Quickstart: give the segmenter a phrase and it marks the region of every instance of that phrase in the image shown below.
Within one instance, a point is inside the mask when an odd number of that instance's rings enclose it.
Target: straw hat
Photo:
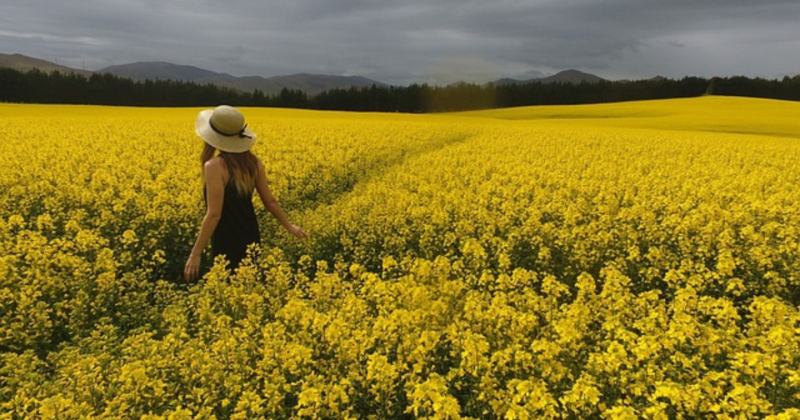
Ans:
[[[212,110],[205,110],[200,112],[195,123],[195,131],[205,142],[221,151],[232,153],[240,153],[248,151],[254,144],[257,136],[248,128],[242,113],[235,108],[226,105],[222,105]]]

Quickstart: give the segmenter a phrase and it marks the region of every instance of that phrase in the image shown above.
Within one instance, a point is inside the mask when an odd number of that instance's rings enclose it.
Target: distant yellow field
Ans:
[[[800,417],[800,211],[800,104],[760,99],[706,97],[596,105],[531,107],[436,115],[374,114],[243,108],[250,127],[260,136],[253,151],[265,162],[273,191],[292,220],[310,233],[304,243],[286,235],[258,204],[263,249],[236,274],[204,257],[205,278],[187,288],[179,278],[204,212],[199,157],[203,142],[192,131],[197,110],[0,104],[0,348],[0,418],[426,418],[583,419],[754,418],[787,419]]]
[[[562,106],[546,106],[511,108],[493,110],[457,113],[452,115],[489,118],[504,120],[519,120],[576,125],[623,127],[745,134],[755,134],[799,138],[800,134],[800,122],[797,117],[800,112],[800,103],[766,99],[712,96],[698,98],[642,101],[605,104]]]

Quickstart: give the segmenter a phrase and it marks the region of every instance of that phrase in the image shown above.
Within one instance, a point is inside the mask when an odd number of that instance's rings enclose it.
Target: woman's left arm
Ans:
[[[200,232],[185,266],[184,278],[188,283],[198,276],[201,256],[203,250],[207,245],[220,219],[222,210],[222,205],[224,197],[223,170],[220,159],[214,159],[209,161],[204,164],[204,175],[206,187],[206,192],[207,210],[201,226]]]
[[[277,200],[272,194],[268,184],[263,164],[258,160],[258,172],[256,180],[256,189],[265,207],[289,233],[300,239],[306,238],[306,233],[298,226],[291,223],[280,206]]]

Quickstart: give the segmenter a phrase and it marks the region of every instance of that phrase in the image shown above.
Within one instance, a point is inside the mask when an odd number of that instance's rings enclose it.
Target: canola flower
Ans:
[[[537,107],[425,116],[247,109],[248,122],[260,135],[255,151],[264,160],[275,195],[311,235],[307,243],[291,241],[262,213],[263,248],[233,274],[219,260],[198,284],[184,289],[178,277],[203,211],[199,161],[200,143],[191,130],[196,109],[150,109],[2,104],[0,194],[0,418],[111,418],[190,419],[311,418],[559,419],[800,418],[800,212],[800,126],[797,103],[752,99],[707,97],[694,99],[567,107]]]

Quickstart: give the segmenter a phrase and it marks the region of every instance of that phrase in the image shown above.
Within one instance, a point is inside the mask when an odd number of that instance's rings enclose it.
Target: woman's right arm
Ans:
[[[184,277],[187,282],[192,280],[198,275],[202,251],[206,247],[218,224],[221,216],[224,191],[223,174],[224,170],[219,159],[207,161],[204,165],[204,176],[206,187],[206,192],[207,210],[202,222],[201,228],[193,248],[185,266]]]
[[[256,189],[265,207],[278,221],[287,231],[296,237],[301,239],[306,237],[306,233],[298,226],[292,224],[281,208],[277,200],[273,195],[270,190],[266,176],[264,167],[260,160],[258,162],[258,173],[256,181]]]

